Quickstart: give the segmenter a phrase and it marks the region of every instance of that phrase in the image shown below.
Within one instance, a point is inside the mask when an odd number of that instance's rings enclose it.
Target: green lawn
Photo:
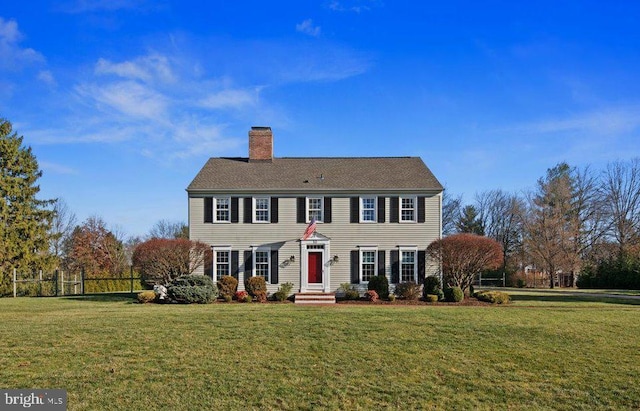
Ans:
[[[640,306],[638,301],[578,300],[537,301],[524,293],[509,306],[353,306],[303,307],[290,304],[216,304],[201,306],[138,305],[123,297],[47,298],[0,299],[0,319],[3,350],[0,360],[0,388],[66,388],[69,395],[69,410],[161,409],[180,410],[219,409],[524,409],[639,409],[640,391],[637,385],[640,372]]]

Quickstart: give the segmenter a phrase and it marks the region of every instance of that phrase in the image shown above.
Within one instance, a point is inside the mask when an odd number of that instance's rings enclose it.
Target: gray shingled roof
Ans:
[[[187,192],[228,191],[366,191],[370,190],[391,191],[395,190],[404,191],[442,190],[443,187],[419,157],[334,157],[330,158],[274,158],[272,162],[249,162],[247,158],[210,158],[187,188]]]

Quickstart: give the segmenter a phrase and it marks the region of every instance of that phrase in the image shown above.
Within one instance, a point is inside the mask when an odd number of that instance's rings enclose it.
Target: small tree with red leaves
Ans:
[[[142,280],[148,284],[160,283],[165,285],[169,284],[172,280],[181,276],[191,274],[204,264],[205,254],[209,247],[205,244],[201,242],[184,239],[167,239],[153,238],[138,245],[133,252],[132,261],[134,266],[141,274]]]
[[[444,283],[451,287],[458,286],[468,295],[475,275],[483,271],[499,268],[503,261],[502,247],[498,242],[488,237],[464,233],[449,236],[431,243],[426,250],[429,256],[442,264]]]

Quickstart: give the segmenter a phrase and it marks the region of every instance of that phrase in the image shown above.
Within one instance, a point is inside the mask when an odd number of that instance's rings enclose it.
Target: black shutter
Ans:
[[[390,222],[393,223],[398,223],[399,221],[399,198],[397,197],[390,197]]]
[[[359,223],[359,197],[351,197],[350,200],[350,223]]]
[[[244,279],[245,281],[252,276],[252,251],[248,250],[250,251],[244,251]]]
[[[399,250],[391,250],[390,253],[390,261],[392,270],[391,281],[394,285],[395,284],[399,283],[400,275]]]
[[[332,198],[330,197],[324,197],[324,218],[323,222],[326,223],[331,223],[332,221]]]
[[[235,250],[236,251],[231,251],[231,274],[234,278],[239,279],[239,251]]]
[[[244,223],[252,223],[253,218],[252,208],[253,202],[251,197],[248,197],[244,198]]]
[[[378,197],[377,202],[378,202],[377,206],[378,206],[377,214],[378,214],[377,218],[377,222],[380,223],[384,223],[385,221],[385,197]]]
[[[238,207],[239,201],[238,197],[231,197],[231,223],[238,223],[239,221],[239,214]]]
[[[272,197],[271,200],[271,205],[270,203],[271,208],[270,212],[271,214],[270,219],[271,217],[271,223],[278,223],[279,212],[278,207],[278,198],[276,197]]]
[[[278,284],[279,280],[278,271],[279,266],[278,257],[278,251],[276,250],[271,250],[271,284]]]
[[[357,250],[352,250],[350,253],[350,257],[351,263],[350,261],[351,269],[351,283],[354,284],[359,284],[359,264],[360,266],[359,257],[359,251]]]
[[[215,283],[215,280],[213,276],[213,251],[210,247],[209,249],[205,250],[204,257],[204,275],[208,277],[213,279]]]
[[[305,197],[298,197],[297,200],[297,223],[306,223],[306,204]]]
[[[209,197],[205,197],[204,200],[204,223],[212,223],[213,221],[213,198]]]
[[[376,273],[380,276],[386,276],[385,255],[385,251],[383,250],[379,250],[378,253],[378,262],[377,260],[378,266],[378,273]]]
[[[418,280],[418,284],[423,284],[424,282],[425,276],[425,272],[426,266],[425,268],[426,251],[418,251],[418,276],[417,274]]]
[[[418,204],[418,223],[423,223],[426,221],[425,202],[425,197],[419,197],[417,198]]]

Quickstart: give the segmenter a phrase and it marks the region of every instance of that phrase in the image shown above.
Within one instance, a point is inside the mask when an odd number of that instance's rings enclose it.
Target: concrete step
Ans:
[[[335,304],[336,300],[335,293],[315,293],[309,292],[307,293],[296,293],[295,295],[294,302],[297,304]]]

